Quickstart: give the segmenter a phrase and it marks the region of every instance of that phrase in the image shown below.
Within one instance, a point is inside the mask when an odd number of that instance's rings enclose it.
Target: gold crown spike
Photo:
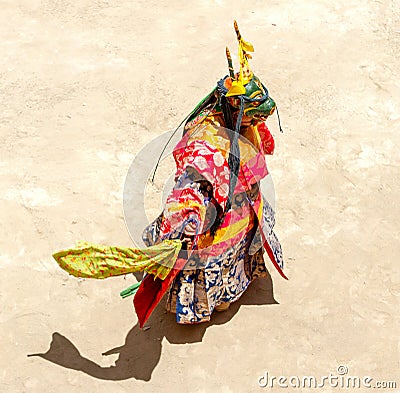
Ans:
[[[234,26],[239,44],[238,49],[238,54],[240,61],[240,69],[239,78],[241,82],[245,85],[252,79],[253,75],[249,65],[248,60],[252,56],[245,52],[253,52],[254,48],[252,44],[248,42],[244,41],[241,35],[236,21],[234,21]]]
[[[249,65],[248,60],[252,56],[246,52],[253,52],[254,48],[252,44],[248,42],[244,41],[241,35],[236,21],[234,21],[234,26],[238,41],[238,55],[240,62],[240,70],[238,78],[232,82],[232,86],[229,90],[226,96],[232,96],[244,94],[246,93],[244,86],[249,83],[253,76],[252,72]],[[230,71],[231,78],[232,77],[231,70]],[[228,59],[228,65],[229,63],[229,57]]]
[[[240,33],[236,20],[234,20],[234,26],[239,44],[241,44],[243,49],[244,50],[250,52],[254,52],[254,48],[252,44],[248,42],[244,41]]]

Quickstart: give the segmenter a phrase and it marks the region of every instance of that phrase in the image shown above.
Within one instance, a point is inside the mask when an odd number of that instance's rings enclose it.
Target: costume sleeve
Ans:
[[[226,159],[221,151],[204,140],[194,140],[194,141],[174,151],[174,156],[177,168],[176,175],[176,179],[189,168],[194,169],[200,176],[211,184],[213,191],[213,197],[223,210],[225,207],[229,191],[229,183],[230,173],[228,164]]]
[[[163,217],[160,229],[160,239],[181,239],[194,236],[202,231],[204,223],[208,201],[206,196],[200,191],[201,183],[193,179],[193,171],[187,170],[181,174],[176,183],[174,188],[168,196],[163,213]]]
[[[212,185],[207,181],[192,167],[187,167],[185,171],[179,176],[172,191],[168,195],[164,209],[160,216],[145,229],[142,236],[144,242],[148,247],[159,243],[167,239],[178,239],[182,240],[190,238],[192,241],[195,235],[203,232],[207,212],[207,208],[212,197]]]
[[[274,153],[275,143],[273,137],[264,121],[263,123],[260,123],[257,127],[261,140],[261,146],[264,153],[265,154],[271,155]]]
[[[229,188],[229,174],[228,165],[223,154],[205,141],[195,140],[179,152],[175,151],[174,156],[177,167],[175,186],[167,199],[160,231],[160,239],[181,239],[186,236],[193,237],[206,231],[212,223],[210,217],[215,217],[215,206],[219,205],[220,210],[224,209]]]

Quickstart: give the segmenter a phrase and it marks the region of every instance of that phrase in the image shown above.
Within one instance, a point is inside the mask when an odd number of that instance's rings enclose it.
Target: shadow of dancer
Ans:
[[[154,311],[147,324],[151,329],[140,329],[138,323],[128,332],[124,345],[106,351],[103,355],[120,354],[114,366],[104,367],[82,356],[72,342],[58,332],[53,333],[49,350],[45,353],[39,354],[29,354],[28,357],[39,357],[66,368],[77,370],[99,379],[108,380],[123,380],[133,378],[138,380],[149,381],[154,370],[160,359],[163,339],[165,337],[169,343],[178,344],[201,342],[207,328],[212,325],[219,325],[228,322],[238,311],[241,305],[277,304],[273,296],[273,288],[270,276],[265,279],[259,278],[253,282],[238,301],[232,304],[227,311],[220,313],[215,312],[209,322],[192,325],[180,325],[175,322],[175,315],[164,310],[164,300],[159,305]]]

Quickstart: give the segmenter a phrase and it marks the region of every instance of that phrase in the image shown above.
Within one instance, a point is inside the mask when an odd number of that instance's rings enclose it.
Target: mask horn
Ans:
[[[231,55],[229,50],[227,46],[226,49],[226,55],[228,63],[229,74],[233,81],[235,79],[234,70],[233,68]]]

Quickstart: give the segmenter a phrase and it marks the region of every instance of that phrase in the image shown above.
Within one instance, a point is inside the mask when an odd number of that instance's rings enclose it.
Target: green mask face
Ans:
[[[258,77],[254,76],[245,86],[245,96],[255,101],[250,102],[245,101],[244,110],[244,115],[258,120],[262,120],[273,114],[276,107],[274,100],[268,96],[268,93],[262,84]],[[240,104],[239,100],[233,97],[230,101],[233,106],[238,108]]]

